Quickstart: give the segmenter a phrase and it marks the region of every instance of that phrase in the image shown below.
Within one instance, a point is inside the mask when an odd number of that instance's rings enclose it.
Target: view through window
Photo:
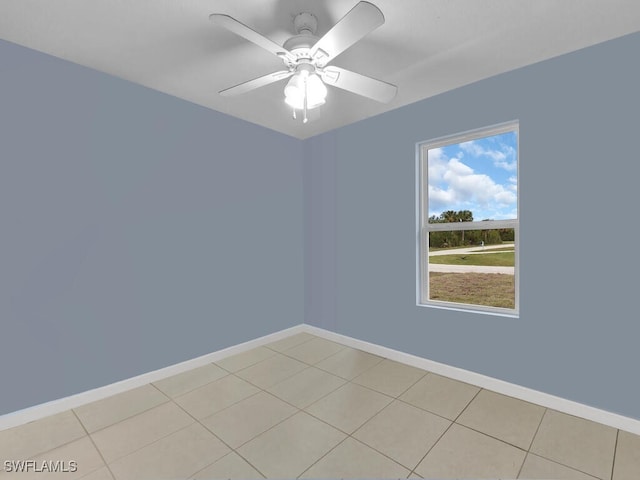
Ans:
[[[418,304],[467,309],[517,316],[519,308],[518,289],[518,122],[510,123],[423,143],[419,147],[418,171],[419,233]]]

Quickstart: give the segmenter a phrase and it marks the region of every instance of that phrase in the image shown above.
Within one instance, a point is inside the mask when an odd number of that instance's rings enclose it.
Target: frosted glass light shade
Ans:
[[[317,107],[325,103],[325,99],[327,94],[327,89],[325,85],[317,74],[308,74],[298,73],[291,78],[287,84],[284,91],[285,95],[285,102],[294,109],[303,109],[304,105],[305,93],[307,97],[307,109],[309,110]]]

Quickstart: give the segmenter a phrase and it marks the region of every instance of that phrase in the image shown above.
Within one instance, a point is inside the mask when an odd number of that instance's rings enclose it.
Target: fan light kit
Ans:
[[[383,103],[391,101],[397,93],[397,86],[328,64],[337,56],[372,31],[384,23],[384,16],[376,6],[362,0],[321,38],[316,37],[317,19],[312,13],[303,12],[294,17],[294,29],[297,34],[290,38],[281,46],[233,18],[224,14],[211,14],[209,18],[214,23],[254,43],[281,58],[287,69],[268,74],[218,92],[222,95],[229,96],[241,94],[284,79],[290,78],[284,89],[285,101],[293,110],[293,117],[296,118],[296,111],[302,111],[304,124],[308,121],[307,112],[324,104],[327,94],[327,84]]]

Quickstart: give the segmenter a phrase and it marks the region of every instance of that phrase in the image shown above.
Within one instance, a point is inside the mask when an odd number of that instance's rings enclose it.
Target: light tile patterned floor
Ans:
[[[307,334],[301,333],[191,371],[28,424],[0,432],[0,479],[75,479],[94,480],[252,478],[500,478],[590,480],[640,480],[640,437],[635,435],[463,383]],[[45,461],[77,462],[77,471],[66,473],[6,473],[5,461],[34,460],[41,470]]]

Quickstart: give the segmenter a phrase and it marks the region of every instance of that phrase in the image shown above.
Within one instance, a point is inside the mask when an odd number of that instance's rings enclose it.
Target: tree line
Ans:
[[[445,248],[462,246],[485,245],[494,245],[514,241],[514,229],[493,229],[491,230],[468,230],[446,231],[435,231],[429,232],[429,247],[438,248]],[[428,223],[446,223],[469,222],[473,222],[473,213],[468,210],[452,211],[454,210],[448,210],[441,213],[439,216],[433,215],[429,217]],[[488,221],[491,219],[485,219],[482,221]]]

